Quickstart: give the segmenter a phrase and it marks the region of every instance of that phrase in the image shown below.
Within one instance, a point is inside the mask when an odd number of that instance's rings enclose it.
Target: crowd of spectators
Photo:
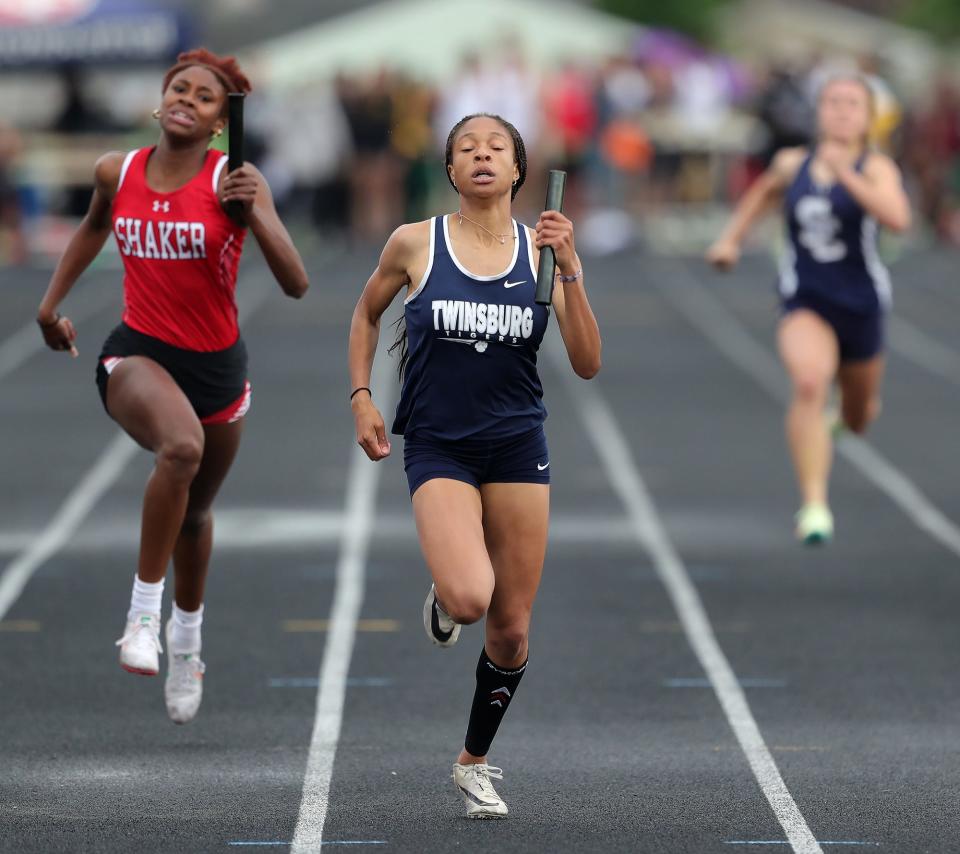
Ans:
[[[756,68],[705,51],[673,33],[651,32],[629,53],[590,65],[572,62],[545,74],[532,68],[517,45],[507,44],[494,54],[466,56],[445,82],[433,86],[384,68],[361,75],[341,75],[319,86],[314,81],[282,94],[261,91],[250,99],[246,121],[251,155],[266,173],[280,207],[325,232],[337,232],[356,242],[380,241],[399,222],[423,218],[454,203],[442,162],[447,131],[463,115],[480,111],[500,114],[513,123],[526,141],[530,164],[528,186],[518,200],[521,216],[533,215],[541,203],[547,168],[568,170],[567,209],[575,215],[606,210],[636,220],[687,205],[728,205],[782,146],[809,143],[814,136],[816,87],[835,66],[822,58]],[[947,73],[932,82],[924,97],[905,99],[867,58],[858,67],[873,82],[878,106],[874,143],[889,151],[903,165],[909,189],[929,236],[960,244],[960,90]],[[0,128],[0,250],[10,262],[25,258],[15,191],[17,159],[23,149],[12,127]],[[78,118],[80,93],[74,90],[57,125],[62,132],[90,130]],[[70,199],[68,212],[76,215],[77,199]]]

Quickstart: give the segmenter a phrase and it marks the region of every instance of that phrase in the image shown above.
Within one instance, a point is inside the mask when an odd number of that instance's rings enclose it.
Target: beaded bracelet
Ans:
[[[579,269],[576,273],[568,276],[560,275],[559,277],[560,281],[566,283],[575,281],[583,277],[583,273],[582,269]]]

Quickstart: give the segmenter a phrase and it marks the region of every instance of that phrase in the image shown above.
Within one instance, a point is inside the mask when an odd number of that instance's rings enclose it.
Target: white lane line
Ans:
[[[214,540],[215,548],[302,548],[306,546],[336,543],[341,540],[345,516],[344,511],[262,508],[224,508],[217,512]],[[550,543],[633,542],[633,535],[627,520],[591,515],[557,514],[550,522]],[[410,513],[378,513],[376,531],[372,533],[378,540],[393,539],[417,541],[416,529],[410,523]],[[111,540],[107,531],[97,533],[100,542]],[[11,532],[9,542],[16,542],[16,532]],[[0,532],[0,552],[4,544],[4,535]],[[130,530],[126,525],[121,531]]]
[[[705,672],[756,779],[796,854],[823,854],[821,849],[785,784],[774,759],[761,734],[737,677],[718,643],[707,613],[682,560],[669,539],[650,495],[637,468],[631,449],[606,401],[595,385],[584,383],[575,377],[554,336],[547,351],[563,377],[612,486],[633,523],[639,543],[649,554],[679,618],[689,643]]]
[[[318,677],[276,677],[268,679],[268,687],[273,688],[310,688],[317,689],[320,683]],[[355,677],[346,679],[346,687],[369,687],[374,688],[389,687],[393,685],[395,680],[387,677]],[[329,842],[323,843],[329,845]]]
[[[339,544],[342,535],[343,511],[217,508],[214,547],[216,551],[261,549],[272,550],[298,550]],[[550,544],[635,544],[635,536],[628,520],[559,513],[551,517]],[[72,554],[131,549],[139,542],[139,515],[130,513],[115,516],[103,524],[87,526],[68,541],[62,550]],[[390,541],[413,544],[418,541],[408,513],[378,513],[375,537],[379,542]],[[18,529],[7,532],[0,531],[0,556],[14,554],[26,548],[39,535],[39,531]],[[706,568],[690,570],[692,575],[700,574],[705,580],[723,580],[721,572]]]
[[[47,349],[36,322],[31,320],[0,343],[0,381],[26,362],[29,358]],[[118,289],[106,288],[91,297],[88,301],[74,305],[70,311],[65,313],[77,325],[94,316],[113,302],[120,306],[122,296]],[[54,355],[64,358],[64,353]]]
[[[736,840],[724,841],[724,844],[729,845],[761,846],[782,845],[790,844],[786,841],[780,840],[754,840],[750,841]],[[828,841],[819,841],[820,846],[826,845],[829,846],[859,846],[878,847],[882,844],[875,842],[853,841]]]
[[[118,431],[95,463],[71,493],[50,522],[7,566],[0,577],[0,620],[9,611],[36,570],[67,543],[102,496],[119,477],[139,448],[123,431]],[[266,297],[267,291],[262,288],[243,301],[243,310],[246,316],[256,310]]]
[[[339,845],[346,846],[379,845],[384,845],[389,844],[384,840],[335,840],[322,843],[326,846],[335,846]],[[282,841],[234,841],[227,844],[233,846],[267,847],[276,846],[289,846],[293,843]]]
[[[665,679],[660,683],[665,687],[675,689],[702,688],[708,688],[712,687],[708,679],[704,678],[693,678],[682,677]],[[788,684],[787,680],[781,679],[742,677],[738,681],[742,688],[786,688]]]
[[[4,617],[36,570],[68,541],[92,508],[120,475],[133,456],[138,447],[124,432],[118,432],[104,450],[98,460],[71,493],[48,525],[31,544],[18,555],[5,569],[0,579],[0,620]]]
[[[372,530],[377,490],[383,463],[372,463],[359,446],[355,445],[348,472],[347,489],[336,584],[319,678],[320,684],[297,823],[292,845],[292,854],[304,854],[321,851],[333,769],[341,728],[347,682],[358,620],[364,597],[366,561]],[[395,363],[382,351],[375,361],[371,379],[374,399],[383,414],[390,411],[394,385],[389,375]]]
[[[754,380],[775,400],[785,404],[789,396],[786,378],[777,361],[765,347],[761,345],[731,311],[685,268],[678,265],[671,268],[670,283],[662,285],[656,276],[657,286],[666,299],[726,357]],[[851,434],[844,434],[835,444],[836,450],[870,482],[893,501],[916,525],[956,555],[960,557],[960,529],[902,472],[867,442]]]
[[[913,324],[898,316],[891,316],[888,320],[891,348],[904,358],[933,374],[955,385],[960,385],[960,353],[943,344]]]

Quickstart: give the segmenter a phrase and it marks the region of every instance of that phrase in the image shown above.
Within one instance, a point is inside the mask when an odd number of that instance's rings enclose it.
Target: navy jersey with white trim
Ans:
[[[476,276],[464,269],[451,248],[446,216],[431,219],[430,259],[423,280],[404,305],[409,356],[393,428],[393,433],[450,441],[469,439],[495,440],[521,434],[541,425],[547,415],[537,368],[537,352],[547,327],[549,308],[535,304],[535,273],[528,230],[514,221],[514,256],[506,271],[496,276]]]
[[[865,211],[839,181],[825,188],[817,185],[809,169],[812,159],[811,154],[805,160],[786,194],[785,209],[788,244],[780,266],[779,290],[782,298],[810,295],[855,312],[866,313],[889,308],[891,301],[890,278],[877,250],[877,221]],[[857,172],[862,170],[865,155],[855,165]]]

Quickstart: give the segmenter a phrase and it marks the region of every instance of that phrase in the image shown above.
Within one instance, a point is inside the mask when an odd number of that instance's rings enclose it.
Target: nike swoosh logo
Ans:
[[[463,794],[474,803],[480,806],[497,806],[497,802],[485,801],[480,799],[461,785],[457,784],[458,787]]]
[[[543,471],[547,469],[550,464],[549,460],[545,465],[536,464],[539,471]]]
[[[525,283],[526,280],[522,280],[517,282],[513,282],[505,281],[504,286],[506,289],[512,288]]]
[[[435,638],[441,642],[447,642],[452,635],[452,630],[445,632],[441,630],[437,611],[436,600],[435,598],[431,608],[431,630]]]

